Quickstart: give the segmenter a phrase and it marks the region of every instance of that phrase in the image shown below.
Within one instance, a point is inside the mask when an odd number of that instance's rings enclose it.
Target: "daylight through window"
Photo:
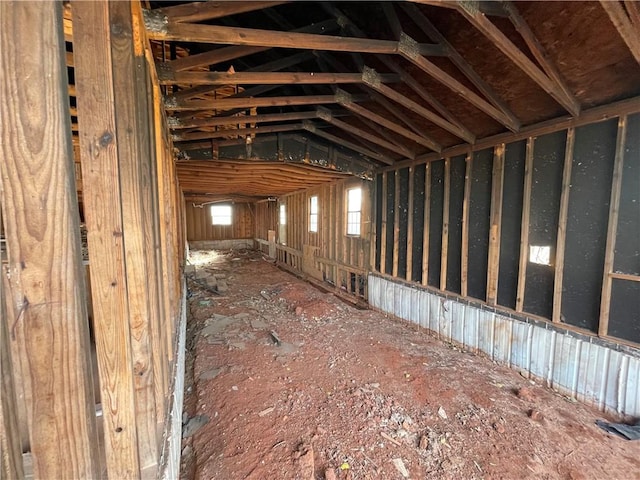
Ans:
[[[361,231],[361,215],[362,193],[361,188],[355,188],[347,190],[347,235],[360,235]]]
[[[309,232],[318,232],[318,212],[319,214],[318,205],[318,196],[311,196],[309,199]]]
[[[232,225],[232,207],[229,205],[215,205],[211,207],[212,225]]]

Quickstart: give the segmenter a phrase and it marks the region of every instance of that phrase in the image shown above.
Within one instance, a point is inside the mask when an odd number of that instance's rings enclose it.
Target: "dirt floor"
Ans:
[[[640,479],[640,441],[631,442],[606,433],[593,424],[603,414],[560,395],[483,356],[441,342],[417,326],[368,310],[358,310],[275,267],[257,252],[191,252],[190,260],[197,270],[189,279],[188,349],[183,444],[182,479],[425,479],[491,479]],[[214,293],[216,282],[222,293]]]

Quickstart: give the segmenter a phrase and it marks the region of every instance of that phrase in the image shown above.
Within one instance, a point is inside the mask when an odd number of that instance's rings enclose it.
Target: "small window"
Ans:
[[[279,215],[279,222],[281,226],[284,225],[286,225],[286,206],[285,204],[281,204],[280,206]]]
[[[232,225],[232,207],[229,205],[215,205],[211,207],[212,225]]]
[[[309,200],[309,232],[318,232],[318,196],[311,196]]]
[[[532,263],[550,266],[551,264],[551,246],[535,246],[531,245],[530,250],[529,261]]]
[[[360,235],[361,231],[361,216],[362,194],[361,188],[355,188],[347,190],[347,235]]]

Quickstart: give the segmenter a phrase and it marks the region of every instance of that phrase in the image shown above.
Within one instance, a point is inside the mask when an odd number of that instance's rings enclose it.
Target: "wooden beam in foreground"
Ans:
[[[207,72],[173,72],[162,69],[158,72],[160,85],[248,85],[252,84],[256,85],[271,84],[279,85],[296,84],[332,84],[355,83],[367,83],[362,74],[358,73],[290,72],[241,72],[229,73]],[[394,74],[383,74],[378,76],[380,83],[399,82],[399,76]]]
[[[640,25],[633,22],[638,20],[640,16],[633,2],[624,2],[632,16],[628,16],[623,7],[618,0],[601,0],[600,2],[612,22],[627,45],[632,54],[638,63],[640,63]]]
[[[237,14],[268,8],[288,2],[284,1],[269,0],[267,1],[218,1],[196,2],[151,10],[147,13],[154,16],[166,16],[168,21],[177,23],[184,22],[196,22],[214,19]]]
[[[542,71],[516,46],[510,41],[504,33],[500,30],[482,13],[474,10],[466,4],[462,2],[458,2],[459,7],[458,12],[462,14],[469,22],[489,39],[514,63],[521,69],[535,82],[569,112],[574,116],[580,115],[580,106],[577,101],[573,96],[568,97],[561,87],[553,81]]]
[[[0,77],[0,192],[7,245],[8,262],[1,272],[7,287],[2,302],[12,317],[1,316],[2,329],[24,352],[20,360],[23,378],[31,387],[29,436],[34,478],[100,478],[100,473],[88,320],[72,147],[63,28],[62,4],[58,2],[0,2],[0,38],[2,46],[0,57],[3,73]],[[18,428],[6,430],[17,418],[16,410],[11,412],[13,391],[10,387],[11,379],[5,377],[6,362],[2,360],[2,415],[13,415],[0,423],[3,478],[20,478],[22,462]],[[9,343],[3,333],[2,356],[7,355]]]

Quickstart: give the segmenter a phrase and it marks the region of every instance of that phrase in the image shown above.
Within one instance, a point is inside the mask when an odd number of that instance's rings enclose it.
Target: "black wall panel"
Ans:
[[[442,236],[443,204],[444,188],[444,160],[440,160],[431,163],[431,191],[430,214],[429,241],[429,249],[428,284],[432,286],[439,287],[440,279]]]
[[[640,282],[616,279],[613,279],[609,323],[609,335],[630,341],[640,343]]]
[[[472,164],[470,201],[469,207],[468,276],[468,295],[485,301],[486,293],[490,216],[493,155],[493,149],[487,149],[474,153]]]
[[[408,207],[409,175],[409,168],[404,168],[398,171],[400,183],[399,204],[396,210],[396,214],[399,215],[399,237],[398,260],[398,277],[402,278],[406,278],[407,246],[408,220]]]
[[[386,207],[387,215],[385,247],[386,245],[385,262],[385,273],[391,274],[393,263],[393,254],[395,210],[394,206],[395,198],[395,177],[394,172],[389,172],[387,175],[387,190]]]
[[[555,255],[564,158],[566,139],[566,131],[561,131],[539,137],[535,140],[529,233],[529,244],[536,246],[550,246],[552,251],[552,260]],[[524,311],[550,319],[552,315],[553,292],[555,271],[553,266],[549,266],[528,262],[527,267]]]
[[[465,155],[451,158],[450,177],[449,220],[449,230],[447,260],[447,290],[457,293],[461,293],[461,252],[462,230],[462,222],[466,165]]]
[[[526,149],[526,140],[506,145],[505,157],[502,214],[498,287],[498,295],[497,300],[498,304],[515,310],[517,293],[517,283],[519,268],[521,225]]]
[[[564,322],[596,332],[598,327],[609,208],[617,129],[617,118],[609,121],[586,126],[576,129],[567,220],[562,302],[562,316]]]
[[[375,257],[375,270],[380,271],[382,236],[381,237],[382,229],[382,212],[383,208],[382,185],[382,174],[376,175],[375,192],[375,210],[376,234]]]
[[[426,165],[422,164],[417,166],[414,173],[413,231],[413,241],[412,262],[413,268],[412,277],[413,281],[422,282],[422,266],[423,250],[424,228],[425,194],[425,185]]]

